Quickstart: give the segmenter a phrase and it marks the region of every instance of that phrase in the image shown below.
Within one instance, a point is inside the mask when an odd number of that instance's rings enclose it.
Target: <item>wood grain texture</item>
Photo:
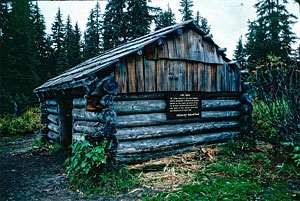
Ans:
[[[115,135],[119,141],[130,140],[134,140],[150,138],[156,138],[168,136],[183,136],[191,134],[195,134],[205,132],[210,132],[222,129],[232,130],[236,128],[240,125],[239,121],[222,121],[218,122],[212,122],[192,123],[180,124],[166,125],[148,126],[142,127],[120,128],[117,131]]]
[[[136,65],[135,58],[133,56],[129,56],[128,58],[127,56],[127,63],[126,67],[127,65],[128,79],[128,93],[132,93],[137,92],[137,82],[136,69]]]
[[[136,80],[137,84],[136,82],[137,88],[137,92],[145,92],[145,84],[144,79],[145,81],[144,72],[144,66],[143,57],[139,56],[138,55],[135,59],[136,62],[135,63]]]

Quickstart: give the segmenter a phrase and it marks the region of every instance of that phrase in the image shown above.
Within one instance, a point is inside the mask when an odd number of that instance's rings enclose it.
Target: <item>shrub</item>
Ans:
[[[127,188],[131,185],[135,183],[135,180],[131,173],[125,167],[121,167],[115,171],[108,172],[104,172],[105,168],[106,161],[108,157],[106,151],[107,141],[104,141],[104,143],[99,145],[87,141],[81,142],[73,142],[71,146],[72,146],[72,152],[73,156],[66,160],[67,168],[67,172],[69,176],[69,180],[71,185],[80,190],[88,194],[95,192],[99,192],[117,190],[123,190]]]
[[[40,119],[40,109],[38,108],[32,108],[30,109],[29,109],[21,115],[17,117],[16,117],[10,114],[3,115],[0,119],[0,134],[1,136],[6,135],[10,135],[25,134],[37,132],[43,126],[39,123]]]
[[[254,104],[254,112],[253,119],[255,120],[254,129],[262,137],[276,144],[280,144],[280,142],[290,142],[299,139],[300,133],[300,70],[297,61],[283,62],[280,57],[270,56],[266,61],[257,63],[256,69],[252,71],[251,78],[254,88],[254,93],[256,97],[256,100]]]

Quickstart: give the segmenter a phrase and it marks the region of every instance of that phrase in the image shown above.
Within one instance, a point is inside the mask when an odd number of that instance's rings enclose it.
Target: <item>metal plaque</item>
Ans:
[[[166,100],[167,106],[167,120],[177,119],[194,118],[200,118],[201,116],[201,94],[198,92],[167,92],[167,102]]]

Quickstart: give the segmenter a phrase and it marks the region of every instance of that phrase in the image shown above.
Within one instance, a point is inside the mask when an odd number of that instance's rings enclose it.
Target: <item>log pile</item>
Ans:
[[[58,113],[59,115],[59,108],[55,99],[47,99],[40,103],[41,110],[40,121],[43,124],[45,124],[45,128],[41,129],[40,134],[41,132],[42,137],[46,137],[48,140],[48,141],[53,143],[56,142],[60,142],[60,126],[59,128],[60,123]]]

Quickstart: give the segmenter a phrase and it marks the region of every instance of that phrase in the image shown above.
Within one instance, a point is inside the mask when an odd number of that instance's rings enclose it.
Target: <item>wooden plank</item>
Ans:
[[[150,44],[146,46],[145,51],[145,55],[147,60],[156,60],[157,58],[157,50],[156,43],[150,43]]]
[[[211,65],[211,90],[212,92],[216,92],[217,90],[217,85],[216,87],[217,83],[217,73],[216,75],[217,71],[217,66],[215,65]]]
[[[194,91],[194,70],[193,63],[189,62],[187,64],[188,68],[187,69],[188,77],[187,75],[188,79],[187,82],[188,88],[187,86],[187,91]]]
[[[172,59],[176,59],[177,57],[176,43],[175,42],[174,36],[170,36],[171,37],[167,38],[168,54],[169,54],[168,58]]]
[[[143,57],[139,56],[137,56],[136,59],[135,68],[136,68],[135,72],[136,71],[137,90],[137,92],[145,92],[144,77],[144,64]]]
[[[168,75],[168,91],[175,91],[175,86],[176,76],[174,62],[176,61],[167,61],[167,66],[169,74]]]
[[[155,92],[156,90],[156,85],[155,80],[156,82],[156,76],[155,71],[156,73],[155,64],[156,62],[152,60],[148,60],[144,59],[144,63],[145,81],[145,92]]]
[[[209,132],[216,131],[222,129],[232,130],[236,129],[240,125],[239,121],[221,121],[219,122],[209,122],[180,124],[165,125],[149,126],[143,127],[121,128],[117,129],[117,133],[115,135],[119,141],[130,140],[134,140],[150,138],[154,138],[170,136],[180,136],[194,134],[199,134],[205,132]]]
[[[183,136],[169,137],[149,139],[140,140],[136,141],[124,141],[119,143],[118,147],[117,154],[127,154],[138,153],[158,151],[170,149],[177,147],[184,147],[192,145],[197,145],[203,143],[210,142],[219,142],[224,141],[236,137],[241,133],[238,131],[223,131],[225,132],[220,132],[205,134],[199,134]]]
[[[158,48],[158,57],[161,58],[167,58],[169,57],[168,53],[169,55],[168,51],[168,47],[166,39],[160,39],[163,40],[163,44],[159,45]]]
[[[212,87],[211,82],[212,84],[211,79],[211,65],[207,64],[205,64],[205,85],[206,83],[205,90],[206,92],[210,92],[212,91]]]
[[[128,93],[133,93],[137,91],[137,87],[136,84],[137,86],[136,74],[136,70],[135,66],[136,66],[135,58],[133,56],[129,56],[128,58],[127,56],[127,63],[126,67],[127,65],[128,79]]]
[[[198,63],[198,67],[200,71],[199,79],[200,81],[199,80],[200,91],[203,92],[205,91],[206,84],[205,73],[205,65],[202,63]]]
[[[156,61],[156,76],[155,74],[156,82],[156,90],[157,92],[161,92],[162,90],[162,88],[163,76],[161,76],[162,72],[161,66],[161,62],[160,61]]]
[[[200,75],[200,69],[198,67],[197,63],[193,63],[194,69],[194,79],[193,83],[194,87],[194,91],[199,91],[200,89],[199,79]]]
[[[161,77],[162,83],[161,81],[162,87],[161,86],[162,90],[163,91],[168,91],[169,87],[169,69],[167,63],[169,62],[165,60],[161,60],[163,61],[160,61]]]
[[[227,90],[227,67],[226,69],[227,64],[225,62],[222,66],[222,79],[221,77],[222,85],[222,92],[226,92]]]
[[[126,63],[124,59],[121,59],[120,62],[120,67],[121,81],[120,90],[119,88],[120,92],[121,93],[128,93],[128,88],[127,83],[128,79],[127,72]]]
[[[116,67],[114,72],[115,76],[115,78],[117,81],[119,85],[119,89],[121,94],[122,92],[123,86],[122,82],[121,69],[119,65],[118,67]]]
[[[222,90],[222,65],[217,65],[216,69],[217,68],[216,72],[217,70],[216,75],[216,91],[219,92]]]
[[[175,91],[184,91],[185,89],[185,85],[186,83],[185,78],[185,74],[186,62],[180,61],[176,61],[172,63],[174,63],[174,71],[175,75],[174,73],[176,79],[174,81],[175,87]]]

